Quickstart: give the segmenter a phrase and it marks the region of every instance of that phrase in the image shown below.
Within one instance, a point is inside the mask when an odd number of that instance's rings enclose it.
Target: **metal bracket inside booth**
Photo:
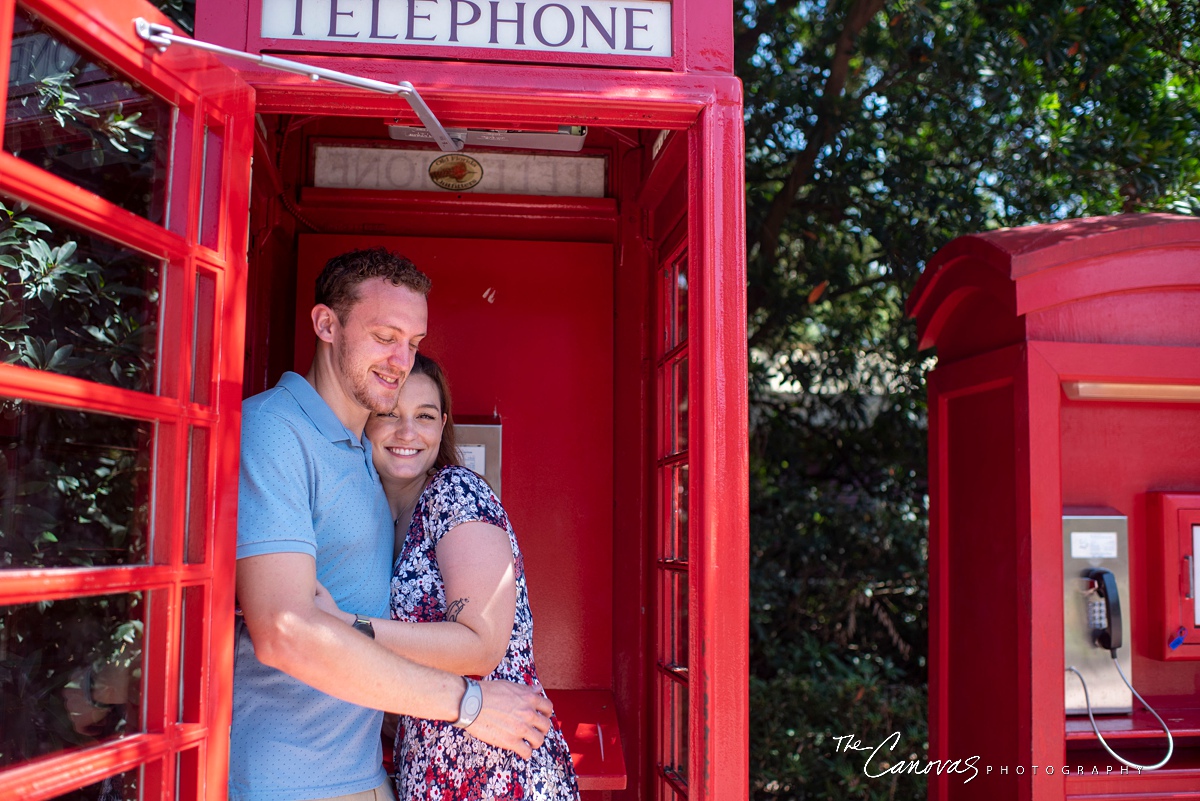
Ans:
[[[445,152],[456,152],[463,149],[464,141],[452,137],[433,113],[413,85],[407,81],[391,84],[271,56],[240,51],[174,34],[169,26],[152,23],[140,17],[133,20],[138,37],[155,46],[162,52],[174,43],[228,57],[253,62],[268,68],[308,76],[313,82],[323,78],[329,81],[356,88],[403,97],[437,144]]]

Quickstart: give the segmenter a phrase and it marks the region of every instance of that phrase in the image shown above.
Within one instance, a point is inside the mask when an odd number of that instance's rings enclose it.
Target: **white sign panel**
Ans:
[[[447,189],[435,183],[434,176],[441,177],[434,162],[447,155],[437,151],[319,145],[315,148],[314,187],[382,190],[437,191],[554,196],[603,197],[605,189],[605,158],[601,156],[553,156],[524,154],[471,152],[468,157],[482,168],[482,176],[467,188]]]
[[[486,445],[461,445],[459,450],[463,460],[463,466],[481,475],[485,474],[486,468]]]
[[[1071,532],[1071,559],[1111,559],[1118,558],[1118,536],[1116,532]]]
[[[671,3],[660,0],[363,0],[262,0],[262,37],[277,39],[331,41],[401,46],[409,45],[553,52],[588,53],[642,57],[671,56]]]
[[[1193,550],[1192,551],[1193,557],[1191,561],[1192,574],[1189,578],[1193,588],[1200,586],[1200,566],[1198,562],[1197,556],[1200,556],[1200,525],[1192,525]],[[1194,603],[1194,624],[1200,628],[1200,603]]]

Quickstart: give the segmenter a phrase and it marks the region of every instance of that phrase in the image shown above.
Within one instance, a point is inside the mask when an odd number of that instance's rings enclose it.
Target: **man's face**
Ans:
[[[404,286],[396,286],[382,278],[372,278],[357,286],[358,300],[333,325],[333,352],[334,366],[344,391],[362,407],[374,413],[389,413],[396,404],[400,389],[411,368],[420,342],[426,335],[428,311],[425,297]]]

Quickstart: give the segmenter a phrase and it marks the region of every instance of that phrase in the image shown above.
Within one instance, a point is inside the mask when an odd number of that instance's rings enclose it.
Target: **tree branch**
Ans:
[[[799,0],[780,0],[773,4],[761,6],[754,27],[749,26],[735,35],[734,46],[735,54],[740,58],[745,58],[755,51],[760,32],[764,30],[771,30],[774,26],[776,21],[789,13],[799,4]]]
[[[833,117],[837,102],[844,90],[851,58],[859,35],[868,22],[883,8],[884,0],[858,0],[850,10],[837,42],[822,96],[822,110],[817,122],[813,125],[804,150],[796,157],[784,185],[774,198],[764,219],[760,225],[757,237],[749,238],[749,242],[759,242],[759,259],[769,260],[775,253],[780,231],[800,189],[810,181],[817,156],[825,145],[834,129]]]

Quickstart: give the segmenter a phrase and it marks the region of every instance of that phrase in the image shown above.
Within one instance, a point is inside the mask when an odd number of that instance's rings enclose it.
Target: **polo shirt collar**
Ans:
[[[289,391],[305,413],[324,436],[331,442],[349,441],[352,445],[363,449],[364,445],[357,435],[345,426],[327,403],[304,377],[294,372],[288,371],[283,374],[277,385]]]

